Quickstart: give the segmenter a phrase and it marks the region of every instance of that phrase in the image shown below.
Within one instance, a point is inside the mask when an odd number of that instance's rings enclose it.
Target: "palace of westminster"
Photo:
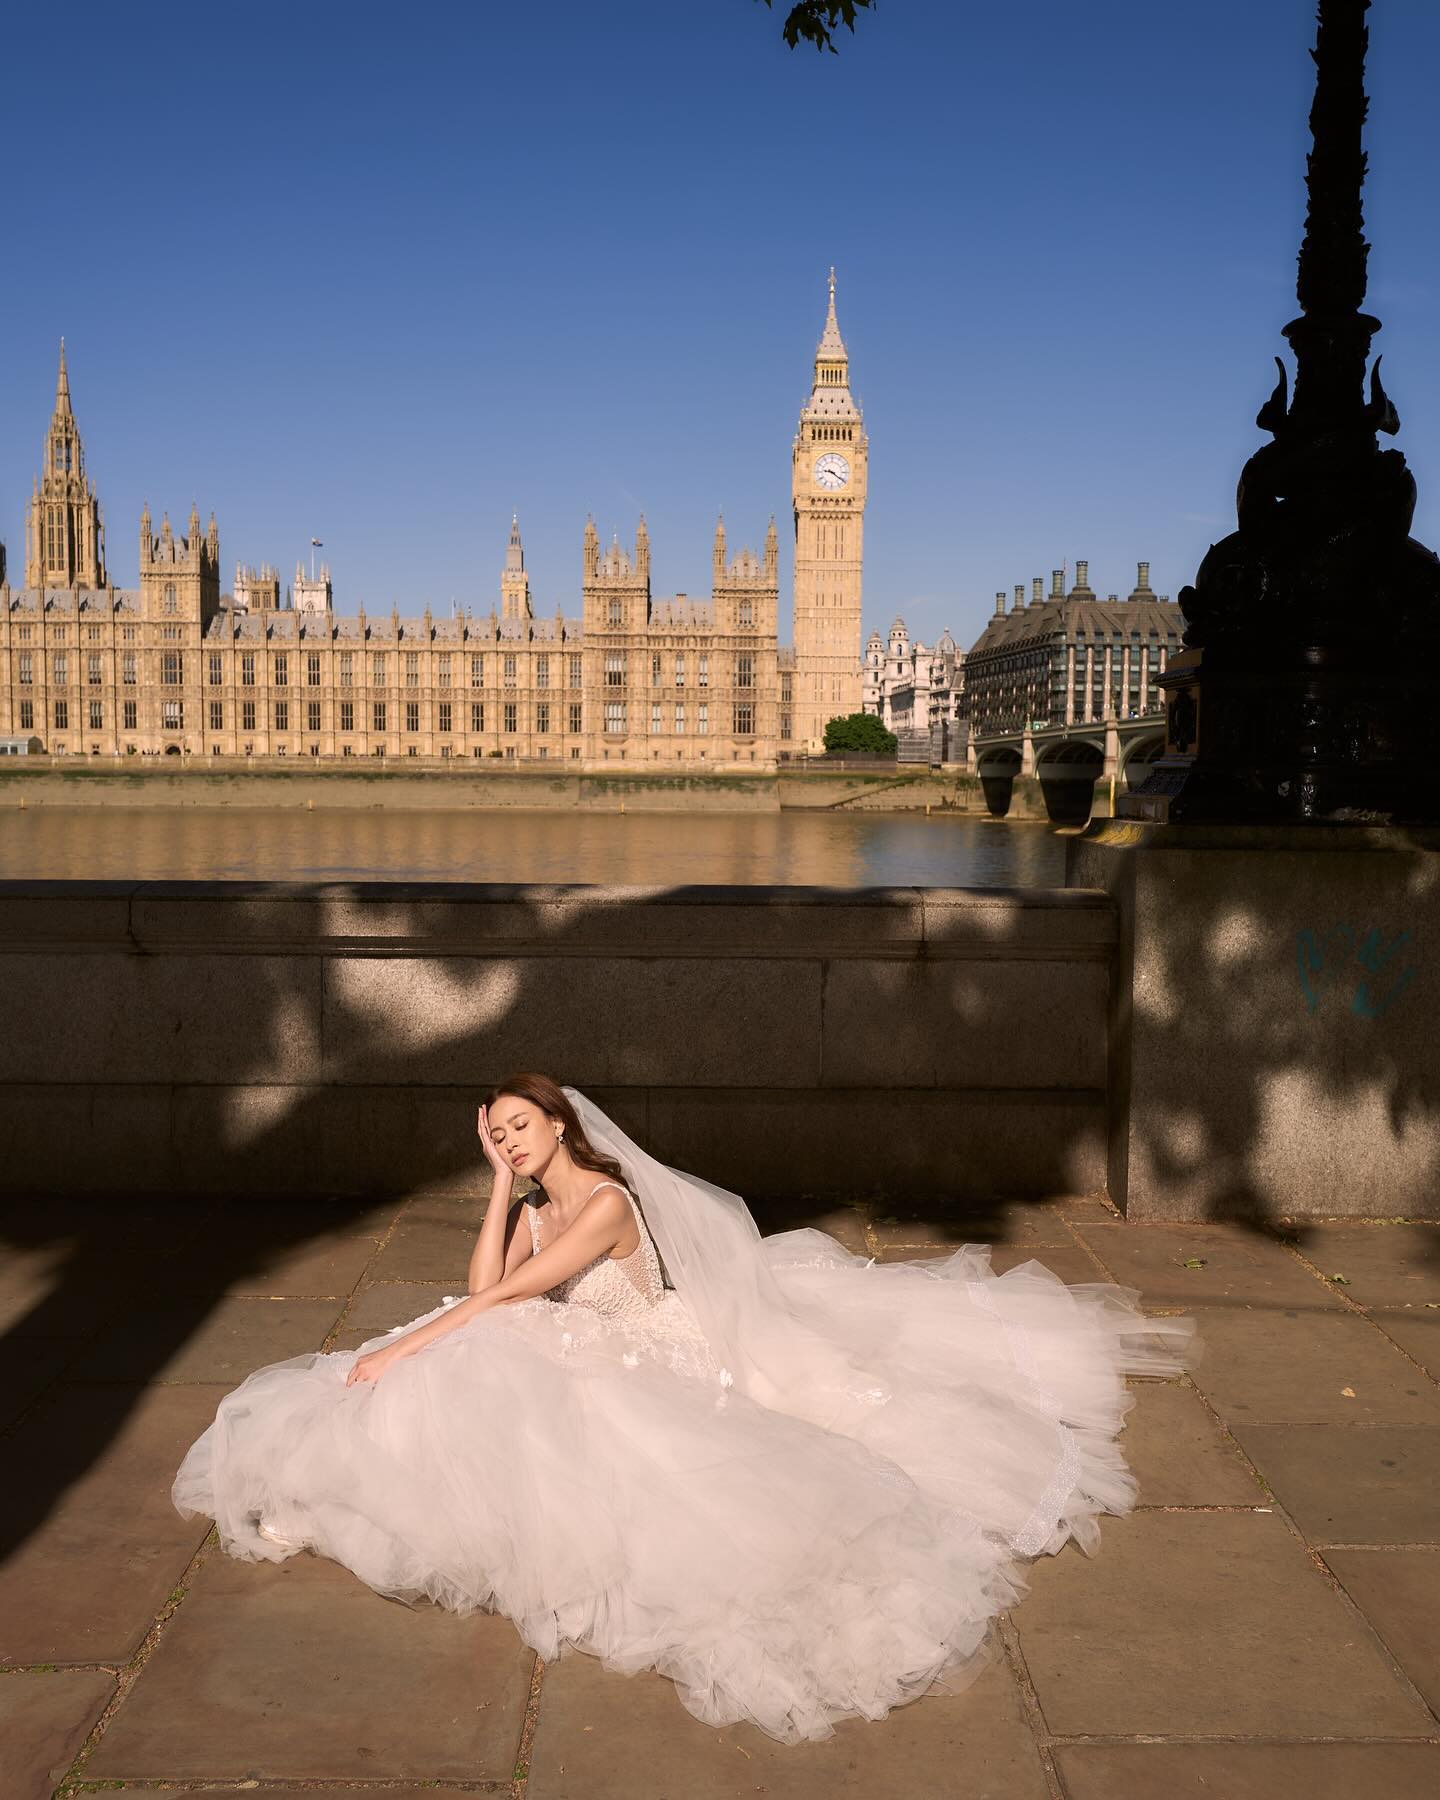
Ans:
[[[793,649],[778,644],[778,540],[773,519],[761,550],[728,555],[723,524],[716,526],[710,598],[651,597],[649,538],[642,518],[632,548],[602,547],[592,521],[584,530],[581,616],[535,617],[518,524],[512,524],[496,610],[483,619],[336,612],[328,571],[298,572],[286,606],[273,568],[239,568],[231,594],[222,594],[217,522],[204,529],[193,507],[184,534],[141,514],[138,589],[116,589],[107,576],[101,508],[85,468],[62,345],[55,406],[28,515],[24,587],[10,587],[0,548],[0,736],[56,754],[184,754],[207,757],[427,757],[750,767],[792,750],[821,749],[826,719],[860,710],[860,605],[867,443],[835,314],[833,274],[830,303],[792,455],[795,544]]]
[[[1002,611],[967,659],[946,633],[934,653],[892,628],[889,658],[875,636],[861,664],[861,580],[868,444],[836,318],[833,270],[829,306],[791,456],[794,527],[793,647],[778,643],[778,542],[773,518],[761,549],[728,557],[723,522],[715,531],[710,599],[651,597],[649,536],[641,519],[632,553],[584,528],[581,616],[535,616],[518,523],[512,522],[497,608],[481,619],[335,612],[329,572],[299,569],[285,605],[274,568],[238,568],[231,593],[222,595],[217,521],[204,530],[194,506],[183,535],[141,513],[138,589],[116,589],[107,576],[101,508],[84,464],[62,343],[55,406],[27,518],[24,587],[11,587],[0,544],[0,748],[64,755],[182,755],[211,758],[494,758],[601,766],[618,762],[748,770],[822,750],[826,721],[863,709],[879,713],[917,760],[948,760],[966,729],[986,730],[967,702],[967,660],[996,726],[1053,700],[1073,719],[1131,702],[1153,711],[1159,694],[1149,678],[1178,640],[1178,609],[1150,593],[1145,573],[1115,621],[1114,681],[1104,649],[1104,691],[1094,647],[1105,634],[1097,619],[1080,654],[1085,694],[1076,689],[1075,632],[1084,640],[1089,607]],[[1051,598],[1094,603],[1081,566],[1077,589]]]

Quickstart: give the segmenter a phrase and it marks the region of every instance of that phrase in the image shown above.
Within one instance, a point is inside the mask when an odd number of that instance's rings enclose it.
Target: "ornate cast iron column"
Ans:
[[[1379,449],[1377,433],[1395,434],[1400,421],[1380,382],[1379,357],[1364,383],[1371,340],[1380,322],[1363,311],[1368,251],[1362,221],[1364,86],[1368,0],[1319,0],[1306,226],[1296,286],[1301,315],[1283,329],[1296,363],[1293,399],[1287,396],[1286,368],[1256,421],[1274,437],[1245,463],[1237,493],[1238,530],[1210,548],[1194,582],[1177,596],[1187,622],[1185,645],[1160,684],[1167,690],[1168,753],[1123,811],[1184,821],[1366,823],[1440,821],[1440,757],[1432,724],[1440,664],[1440,561],[1409,534],[1417,492],[1401,451]]]

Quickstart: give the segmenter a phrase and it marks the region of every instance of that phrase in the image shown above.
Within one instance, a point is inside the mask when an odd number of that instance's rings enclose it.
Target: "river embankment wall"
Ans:
[[[1100,1192],[1105,1187],[1107,1014],[1118,923],[1114,901],[1098,891],[683,889],[13,882],[0,885],[0,1189],[9,1194],[352,1196],[483,1191],[474,1112],[487,1087],[518,1066],[546,1069],[588,1091],[658,1156],[752,1195],[892,1201]]]
[[[440,760],[398,768],[248,768],[168,767],[163,760],[138,769],[132,759],[0,760],[0,811],[10,807],[257,809],[514,810],[566,810],[608,812],[772,812],[796,810],[941,811],[986,815],[988,811],[979,779],[957,771],[812,769],[754,773],[565,772],[532,765],[476,768]],[[1028,778],[1016,780],[1008,817],[1027,821],[1047,818],[1039,783]]]

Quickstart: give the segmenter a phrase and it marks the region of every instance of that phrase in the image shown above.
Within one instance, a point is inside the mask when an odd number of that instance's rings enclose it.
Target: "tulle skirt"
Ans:
[[[1127,1512],[1136,1492],[1116,1440],[1129,1403],[1125,1375],[1173,1375],[1186,1360],[1189,1322],[1141,1318],[1133,1294],[1101,1283],[1067,1287],[1034,1261],[995,1277],[982,1247],[926,1263],[871,1264],[815,1231],[768,1238],[764,1254],[796,1310],[845,1344],[856,1376],[838,1416],[832,1394],[819,1420],[757,1404],[716,1363],[673,1293],[642,1324],[540,1299],[491,1311],[393,1366],[375,1383],[344,1385],[357,1352],[306,1355],[259,1370],[228,1396],[179,1469],[173,1497],[181,1513],[214,1518],[224,1550],[242,1558],[277,1561],[303,1546],[339,1561],[384,1596],[504,1612],[544,1658],[577,1647],[626,1672],[654,1667],[673,1679],[687,1708],[713,1725],[747,1720],[782,1741],[825,1736],[840,1716],[876,1717],[938,1683],[956,1687],[981,1667],[992,1618],[1022,1595],[1024,1560],[1074,1540],[1093,1550],[1099,1514]]]

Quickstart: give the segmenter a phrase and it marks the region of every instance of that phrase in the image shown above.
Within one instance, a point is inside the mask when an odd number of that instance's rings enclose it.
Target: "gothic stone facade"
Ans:
[[[760,768],[805,747],[820,748],[826,718],[859,709],[861,536],[868,446],[848,385],[848,359],[836,323],[832,272],[829,308],[791,465],[796,534],[794,650],[778,645],[778,546],[773,520],[760,550],[728,555],[723,522],[715,530],[709,598],[651,596],[649,538],[642,518],[632,548],[602,548],[592,522],[584,530],[580,616],[535,616],[518,524],[512,524],[496,609],[483,617],[337,614],[328,573],[298,574],[287,606],[273,568],[239,568],[231,595],[221,593],[217,524],[203,531],[194,508],[184,534],[141,517],[138,589],[116,589],[106,575],[101,510],[85,473],[62,348],[55,407],[29,516],[25,587],[9,587],[0,548],[0,736],[37,737],[50,754],[177,755],[210,758],[497,758],[573,764]]]

